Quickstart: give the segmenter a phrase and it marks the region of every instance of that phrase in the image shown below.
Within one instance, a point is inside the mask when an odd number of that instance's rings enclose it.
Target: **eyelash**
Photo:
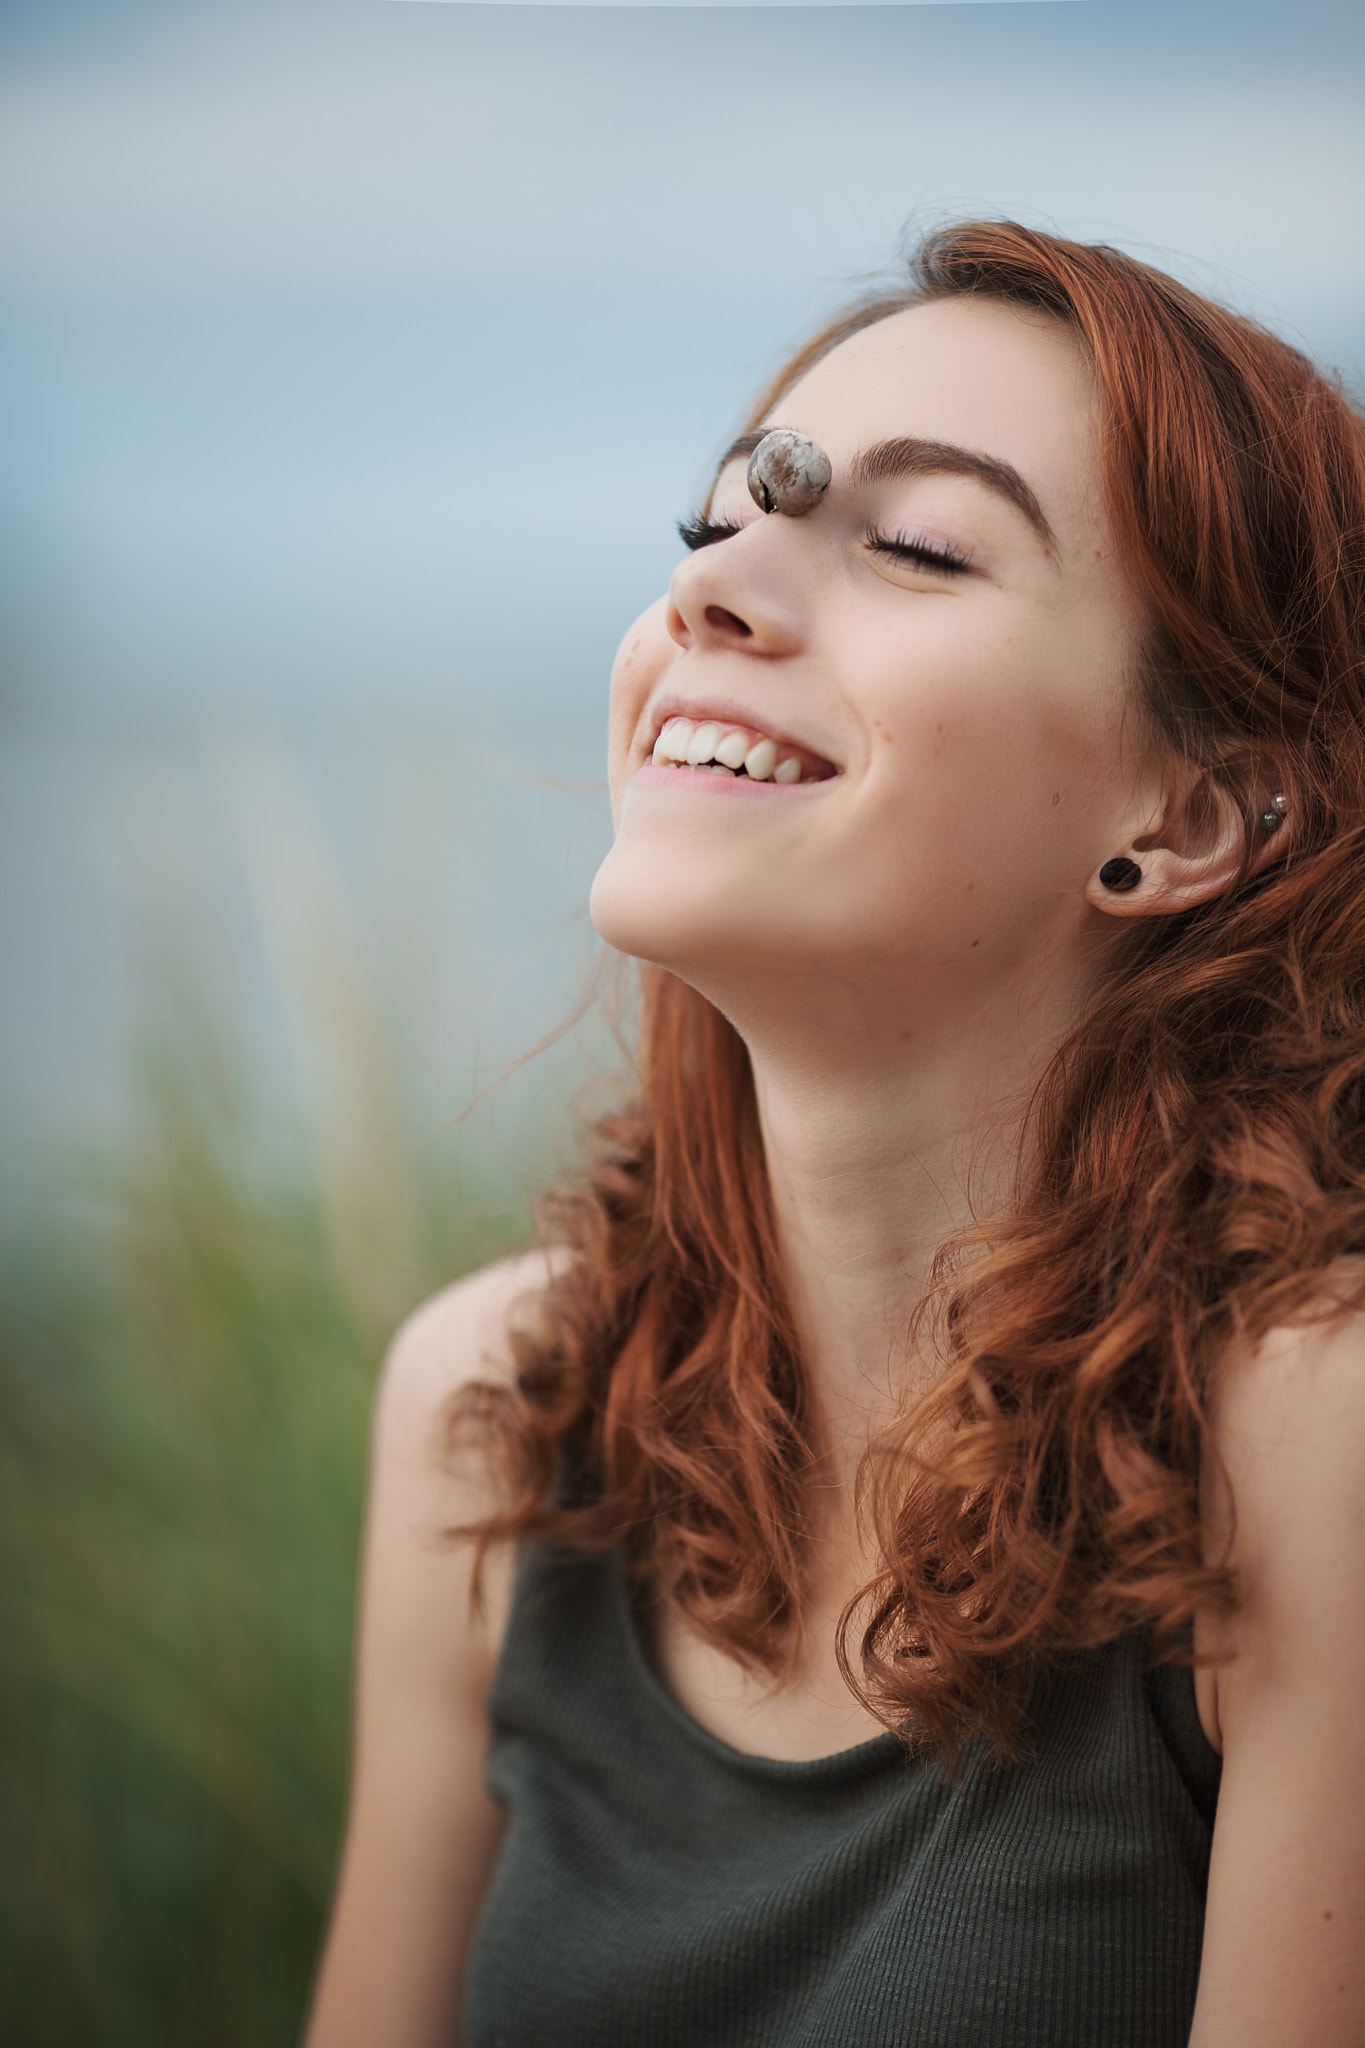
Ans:
[[[871,551],[947,574],[961,574],[969,568],[970,558],[962,551],[946,543],[936,546],[925,540],[905,541],[894,540],[874,530],[868,535],[868,545]]]
[[[693,552],[730,538],[743,529],[733,522],[712,522],[701,512],[688,519],[681,519],[676,522],[678,534],[687,548]]]
[[[924,540],[912,541],[894,540],[874,529],[866,537],[870,551],[942,573],[959,575],[969,568],[969,557],[959,550],[948,545],[935,546]],[[677,521],[677,531],[688,549],[694,551],[729,539],[744,529],[731,521],[709,521],[703,514]]]

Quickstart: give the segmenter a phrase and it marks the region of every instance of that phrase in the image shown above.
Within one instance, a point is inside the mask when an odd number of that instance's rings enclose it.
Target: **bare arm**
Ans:
[[[487,1473],[444,1469],[440,1456],[440,1416],[450,1396],[462,1382],[507,1374],[505,1331],[510,1305],[546,1276],[544,1257],[534,1255],[489,1269],[439,1294],[403,1326],[391,1349],[376,1402],[357,1650],[354,1761],[346,1840],[306,2041],[311,2048],[449,2048],[458,2041],[463,1966],[500,1835],[501,1814],[483,1788],[487,1690],[496,1665],[510,1596],[510,1559],[495,1558],[486,1575],[486,1609],[480,1618],[470,1613],[471,1546],[442,1543],[440,1531],[478,1518],[495,1503]]]
[[[1225,1756],[1213,1847],[1203,1965],[1190,2048],[1360,2048],[1365,2039],[1365,1318],[1354,1314],[1325,1329],[1277,1333],[1253,1360],[1230,1371],[1213,1420],[1238,1509],[1234,1550],[1244,1604],[1224,1635],[1236,1658],[1216,1675],[1216,1711]],[[1226,1502],[1213,1493],[1210,1509],[1214,1538],[1226,1528]]]

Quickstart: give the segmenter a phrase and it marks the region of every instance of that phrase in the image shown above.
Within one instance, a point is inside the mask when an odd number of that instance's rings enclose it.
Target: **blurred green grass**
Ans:
[[[405,1198],[410,1243],[381,1249],[391,1271],[370,1272],[359,1294],[338,1253],[337,1198],[305,1164],[281,1165],[282,1148],[204,1032],[148,1060],[138,1140],[124,1157],[68,1177],[66,1195],[5,1247],[0,1279],[0,2035],[10,2048],[268,2048],[297,2040],[333,1872],[344,1798],[354,1573],[361,1517],[368,1408],[385,1329],[411,1300],[526,1234],[524,1207],[429,1180]]]

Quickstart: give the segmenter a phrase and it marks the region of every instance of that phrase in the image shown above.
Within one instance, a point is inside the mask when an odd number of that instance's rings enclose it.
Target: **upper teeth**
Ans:
[[[652,762],[709,768],[714,772],[735,774],[743,770],[750,779],[790,783],[800,780],[802,772],[799,757],[792,753],[779,757],[779,745],[769,738],[755,739],[744,729],[709,720],[698,722],[681,716],[670,719],[661,730],[653,750]]]

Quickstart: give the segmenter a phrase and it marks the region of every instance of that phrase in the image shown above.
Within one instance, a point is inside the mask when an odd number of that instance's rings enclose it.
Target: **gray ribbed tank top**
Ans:
[[[1036,1750],[1028,1763],[1003,1770],[971,1764],[956,1789],[888,1735],[815,1762],[784,1762],[743,1755],[707,1733],[674,1702],[648,1665],[617,1559],[557,1560],[526,1554],[491,1704],[490,1786],[509,1822],[474,1948],[467,1997],[465,2048],[1100,2048],[1184,2048],[1192,2017],[1219,1764],[1198,1723],[1188,1670],[1150,1663],[1134,1638],[1039,1682],[1030,1710]]]

